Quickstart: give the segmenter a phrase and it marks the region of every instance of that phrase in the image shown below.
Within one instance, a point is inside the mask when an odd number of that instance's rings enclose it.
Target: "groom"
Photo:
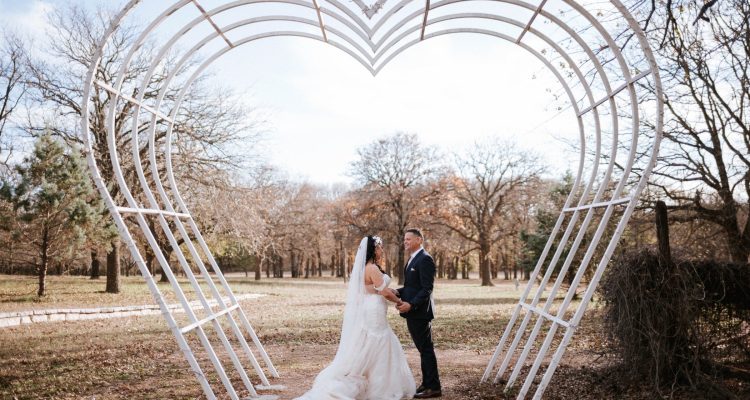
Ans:
[[[436,268],[433,258],[424,250],[423,245],[424,238],[420,230],[412,228],[407,230],[404,236],[404,247],[410,258],[404,269],[404,287],[395,291],[402,301],[397,307],[402,317],[406,318],[408,329],[416,347],[420,353],[422,376],[423,380],[414,397],[418,399],[441,397],[441,389],[431,330],[431,321],[434,317],[433,313],[432,294]]]

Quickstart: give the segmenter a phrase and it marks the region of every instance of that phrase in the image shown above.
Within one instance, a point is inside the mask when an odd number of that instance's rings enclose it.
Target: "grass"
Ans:
[[[204,396],[173,336],[160,315],[151,316],[72,322],[46,323],[0,329],[0,398],[17,399],[130,399],[190,399]],[[271,383],[285,385],[287,390],[275,393],[283,400],[302,394],[320,370],[332,359],[337,347],[345,289],[343,281],[328,279],[265,279],[257,281],[233,275],[229,280],[235,294],[260,293],[266,296],[243,301],[242,306],[281,375]],[[494,287],[481,287],[476,279],[456,281],[438,281],[436,285],[436,317],[433,328],[445,399],[501,399],[515,397],[502,392],[502,386],[477,384],[520,294],[510,283],[501,283]],[[34,299],[35,278],[0,276],[0,311],[48,308],[81,308],[151,304],[155,303],[141,277],[123,278],[121,294],[103,294],[104,282],[75,277],[49,277],[47,297]],[[544,398],[611,398],[619,389],[603,385],[596,379],[608,379],[591,366],[604,363],[599,319],[595,311],[586,318]],[[389,311],[390,324],[403,344],[413,373],[419,376],[419,360],[402,320],[394,310]],[[201,366],[220,398],[227,398],[194,332],[186,337],[198,356]],[[214,339],[213,344],[237,388],[242,385],[219,341]],[[251,380],[257,385],[259,380],[249,363],[245,362]],[[188,323],[185,314],[174,314],[180,327]],[[167,284],[158,285],[173,301],[174,295]]]

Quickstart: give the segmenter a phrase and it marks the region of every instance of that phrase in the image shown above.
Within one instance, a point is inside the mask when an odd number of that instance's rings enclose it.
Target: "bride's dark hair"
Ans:
[[[374,264],[382,271],[382,269],[376,261],[375,248],[376,250],[376,241],[374,236],[368,234],[367,239],[368,239],[367,244],[366,259],[366,263],[372,262]]]

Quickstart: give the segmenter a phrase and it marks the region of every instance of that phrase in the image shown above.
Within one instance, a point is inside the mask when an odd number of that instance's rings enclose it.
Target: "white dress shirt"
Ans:
[[[407,263],[407,270],[408,268],[408,267],[411,262],[418,253],[424,249],[423,245],[422,247],[421,245],[420,248],[411,254],[409,261]]]

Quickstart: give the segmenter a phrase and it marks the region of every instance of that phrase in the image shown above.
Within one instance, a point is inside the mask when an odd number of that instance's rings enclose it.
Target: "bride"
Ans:
[[[383,242],[378,236],[367,236],[361,240],[352,271],[348,288],[339,347],[332,363],[316,376],[312,389],[296,400],[325,400],[330,399],[363,400],[396,400],[413,397],[416,390],[416,384],[406,360],[401,344],[391,329],[386,318],[387,308],[387,301],[400,303],[400,299],[388,288],[391,278],[382,271],[379,266],[383,256]]]

